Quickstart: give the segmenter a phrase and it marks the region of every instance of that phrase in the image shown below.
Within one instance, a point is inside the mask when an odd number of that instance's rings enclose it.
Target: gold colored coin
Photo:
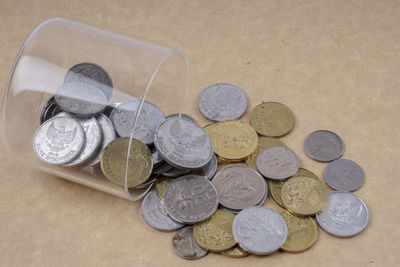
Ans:
[[[249,255],[250,255],[250,253],[242,248],[238,245],[235,245],[235,246],[229,249],[219,253],[223,254],[222,255],[233,258],[240,258],[245,257]]]
[[[221,157],[225,159],[232,160],[242,160],[249,156],[256,150],[258,141],[258,136],[256,132],[249,124],[235,120],[230,121],[226,121],[211,125],[204,128],[207,133],[211,139],[213,146],[214,152]]]
[[[301,176],[290,178],[282,187],[281,196],[282,202],[288,211],[300,216],[306,216],[313,215],[317,213],[322,211],[326,207],[328,200],[328,195],[329,193],[327,187],[323,184],[317,179],[311,177]]]
[[[168,177],[158,177],[156,180],[155,184],[155,188],[158,195],[163,200],[166,189],[170,183],[174,180],[174,178]]]
[[[127,157],[129,141],[129,137],[125,137],[112,140],[101,153],[100,162],[101,169],[104,175],[111,181],[119,185],[125,186],[125,174],[127,161]],[[128,160],[127,186],[130,188],[138,186],[147,180],[152,173],[153,161],[152,155],[149,149],[145,144],[138,140],[132,139],[131,147]]]
[[[263,102],[257,106],[251,111],[250,116],[250,125],[260,134],[265,136],[276,137],[284,136],[292,130],[294,126],[294,116],[292,112],[286,105],[276,102]]]
[[[258,143],[256,151],[246,159],[246,163],[247,165],[255,170],[257,170],[256,161],[257,156],[260,151],[271,146],[287,146],[284,142],[276,138],[261,136],[259,136],[258,139]]]
[[[288,229],[288,233],[287,238],[281,249],[288,252],[293,253],[299,253],[304,251],[311,247],[315,242],[317,240],[318,230],[317,226],[314,220],[310,217],[301,217],[294,215],[287,211],[280,212],[280,214],[285,221]]]
[[[220,164],[226,164],[240,162],[244,160],[245,159],[226,159],[221,157],[217,155],[217,163]]]
[[[212,217],[206,221],[198,224],[194,225],[193,231],[195,240],[198,245],[207,250],[213,252],[221,252],[226,250],[232,247],[237,243],[232,233],[232,226],[234,218],[234,214],[226,210],[218,209]]]

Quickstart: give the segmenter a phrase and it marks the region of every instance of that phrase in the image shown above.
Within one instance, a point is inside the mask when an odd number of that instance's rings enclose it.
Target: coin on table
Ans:
[[[364,230],[368,224],[369,220],[369,211],[367,206],[360,197],[352,193],[343,191],[337,191],[329,193],[329,199],[328,204],[324,211],[316,215],[317,221],[321,228],[328,233],[338,237],[351,237],[358,234]]]
[[[117,138],[110,142],[102,152],[100,158],[100,162],[101,170],[108,179],[116,184],[124,186],[125,184],[126,165],[128,162],[127,175],[127,187],[135,187],[143,183],[149,178],[152,171],[153,161],[149,148],[144,144],[138,140],[132,139],[129,155],[128,158],[128,149],[130,138],[124,137],[122,138]]]
[[[297,171],[299,167],[299,161],[295,153],[290,149],[286,147],[278,146],[271,146],[264,149],[258,153],[256,161],[257,167],[261,174],[268,178],[273,179],[281,180],[293,176]]]
[[[287,237],[288,231],[285,221],[277,212],[269,208],[262,206],[253,206],[245,209],[238,213],[235,218],[233,224],[233,234],[240,246],[251,253],[258,255],[267,255],[272,253],[279,249],[285,242]]]
[[[167,188],[164,195],[164,201],[168,214],[174,219],[179,222],[187,224],[192,224],[206,220],[214,214],[218,206],[218,197],[216,189],[210,181],[201,176],[195,175],[186,175],[172,181]]]
[[[247,207],[257,205],[263,198],[268,188],[264,178],[256,171],[246,166],[233,165],[224,168],[217,172],[212,181],[212,182],[217,190],[219,201],[221,205],[230,209],[239,210],[243,209]]]
[[[110,116],[110,118],[114,125],[115,129],[119,136],[124,137],[129,137],[133,131],[133,137],[141,141],[146,144],[150,144],[153,143],[155,130],[158,125],[164,120],[164,116],[161,110],[155,105],[147,101],[144,101],[142,108],[137,121],[133,128],[135,121],[137,112],[140,106],[141,100],[139,99],[135,99],[118,105],[113,111]]]
[[[231,160],[240,159],[238,160],[244,159],[252,154],[257,148],[258,136],[256,132],[249,124],[239,121],[225,121],[216,124],[210,125],[204,128],[204,129],[210,137],[212,141],[214,152],[221,157],[225,159]]]
[[[317,179],[310,177],[300,177],[294,177],[290,179],[284,184],[282,188],[281,195],[282,201],[285,207],[291,212],[297,215],[306,216],[313,215],[322,211],[326,207],[328,200],[328,191],[325,185],[323,184]]]
[[[318,234],[318,229],[316,224],[314,220],[310,217],[301,217],[294,215],[287,211],[284,211],[280,213],[285,221],[288,229],[288,235],[286,241],[282,246],[281,249],[287,252],[294,253],[299,253],[304,251],[308,249],[316,242]]]
[[[164,177],[162,176],[157,178],[155,184],[155,188],[158,195],[162,200],[164,197],[165,192],[168,186],[175,178],[168,177]]]
[[[69,118],[53,118],[48,120],[41,125],[36,132],[33,139],[33,148],[36,155],[43,161],[50,164],[64,164],[71,161],[77,157],[80,153],[84,144],[85,138],[84,132],[80,124],[76,120]]]
[[[193,234],[193,227],[191,226],[186,226],[176,232],[173,238],[173,246],[174,250],[177,254],[179,256],[185,259],[192,260],[198,259],[207,255],[208,251],[202,248],[195,242]]]
[[[278,137],[283,136],[287,134],[293,129],[295,120],[292,112],[286,105],[276,102],[263,102],[255,107],[250,114],[250,125],[261,135],[273,137]]]
[[[324,177],[327,184],[332,188],[336,190],[343,191],[354,191],[358,189],[363,185],[364,181],[364,173],[362,169],[358,164],[353,161],[345,159],[338,159],[331,162],[325,167],[324,172]]]
[[[304,145],[306,153],[313,159],[319,161],[323,162],[327,162],[332,161],[339,158],[343,154],[344,150],[344,144],[342,140],[336,133],[326,130],[318,130],[311,133],[306,137]]]
[[[165,119],[172,118],[180,117],[185,118],[191,120],[196,123],[197,123],[195,119],[189,115],[182,113],[175,113],[173,114],[167,115],[165,118]]]
[[[200,111],[203,116],[210,120],[215,121],[219,121],[234,120],[239,118],[246,112],[248,105],[248,100],[246,94],[238,87],[234,85],[226,83],[218,83],[209,86],[202,91],[199,96],[198,101],[198,106]]]
[[[238,245],[235,245],[235,246],[225,251],[221,252],[222,255],[233,258],[240,258],[245,257],[251,254],[245,250]]]
[[[151,190],[144,198],[142,202],[141,209],[142,215],[145,222],[152,227],[158,230],[163,231],[171,231],[176,230],[183,227],[184,225],[173,220],[168,214],[165,208],[163,201],[160,199],[155,190]]]
[[[193,231],[195,240],[198,245],[207,250],[213,252],[221,252],[226,250],[232,247],[237,243],[232,233],[232,225],[235,215],[227,210],[220,209],[215,212],[213,216],[207,220],[201,223],[194,225]]]
[[[257,170],[256,161],[257,156],[260,151],[271,146],[287,146],[284,142],[276,138],[271,137],[259,136],[258,139],[258,143],[256,151],[249,157],[246,160],[246,164],[250,167],[256,170]]]
[[[167,162],[174,167],[182,169],[197,169],[202,167],[209,162],[213,154],[212,144],[210,138],[202,128],[192,121],[184,118],[169,118],[160,123],[160,124],[155,131],[154,144],[157,150],[164,159]]]

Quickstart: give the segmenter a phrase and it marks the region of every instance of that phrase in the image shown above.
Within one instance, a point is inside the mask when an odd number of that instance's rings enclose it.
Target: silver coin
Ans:
[[[67,83],[58,88],[55,96],[55,100],[62,110],[78,117],[91,117],[96,115],[100,113],[105,109],[107,102],[107,98],[103,91],[96,87],[89,84],[81,83]]]
[[[85,137],[84,132],[80,124],[76,120],[69,118],[52,118],[41,125],[36,132],[33,139],[33,149],[38,158],[47,163],[52,164],[63,164],[72,161],[80,154],[85,141]]]
[[[41,113],[40,120],[40,124],[42,124],[46,121],[50,119],[62,111],[54,99],[54,96],[52,96],[45,104],[45,105]]]
[[[217,161],[217,159],[214,153],[213,154],[209,162],[201,168],[204,173],[208,179],[212,179],[214,176],[216,172],[218,166]]]
[[[141,141],[146,144],[151,144],[154,140],[154,133],[157,126],[164,120],[164,116],[161,110],[155,105],[147,101],[144,102],[137,122],[134,128],[133,127],[135,121],[136,115],[140,105],[141,100],[135,99],[121,104],[117,106],[111,114],[110,118],[114,125],[115,129],[119,136],[124,137],[129,137],[134,129],[133,137]]]
[[[196,175],[186,175],[172,181],[167,188],[164,195],[164,201],[168,214],[174,219],[179,222],[187,224],[192,224],[206,220],[214,214],[218,206],[218,197],[216,189],[210,181],[202,176]]]
[[[217,121],[234,120],[239,118],[246,112],[248,105],[248,100],[246,94],[238,87],[234,85],[226,83],[218,83],[209,86],[202,91],[199,96],[198,101],[198,106],[200,111],[202,115],[208,119],[213,121]]]
[[[81,126],[84,131],[85,138],[85,142],[82,149],[81,153],[73,160],[63,165],[65,166],[74,167],[82,164],[88,161],[97,151],[101,144],[102,138],[102,132],[99,124],[94,117],[90,118],[75,118],[71,115],[63,112],[56,115],[57,118],[72,118],[76,120]]]
[[[343,191],[354,191],[358,189],[363,185],[364,181],[364,173],[362,169],[358,164],[353,161],[345,159],[338,159],[331,162],[325,167],[324,172],[324,177],[327,184],[332,188],[336,190]]]
[[[168,162],[163,161],[160,166],[157,166],[159,167],[153,169],[152,173],[157,175],[168,172],[169,171],[173,169],[174,167],[167,163]]]
[[[145,222],[152,227],[158,230],[163,231],[169,231],[176,230],[184,226],[183,224],[177,222],[170,217],[167,212],[164,205],[163,201],[159,197],[156,191],[153,189],[145,196],[142,202],[141,209],[142,215]]]
[[[153,168],[156,168],[161,165],[164,161],[163,159],[158,152],[154,146],[150,146],[150,150],[152,154],[153,160]]]
[[[358,234],[364,230],[368,224],[369,220],[369,211],[367,206],[359,197],[352,193],[343,191],[329,192],[329,198],[327,206],[322,212],[316,215],[317,221],[321,228],[328,233],[338,237],[351,237]]]
[[[185,118],[191,120],[197,124],[196,120],[192,117],[189,115],[182,113],[173,113],[175,114],[171,114],[165,117],[165,119],[172,118],[180,117]]]
[[[193,234],[193,228],[192,226],[188,226],[181,229],[176,232],[173,238],[173,248],[177,255],[185,259],[192,260],[198,259],[207,255],[208,251],[202,248],[195,242]]]
[[[192,121],[184,118],[170,118],[163,121],[157,128],[155,132],[154,144],[161,156],[171,165],[177,168],[186,169],[197,169],[202,167],[208,163],[213,155],[213,150],[211,140],[207,134],[202,128]]]
[[[251,253],[258,255],[267,255],[272,253],[279,249],[286,241],[288,230],[285,222],[281,215],[273,210],[263,206],[252,206],[243,210],[237,214],[233,222],[232,231],[235,238],[238,242],[240,246]]]
[[[343,154],[344,150],[344,144],[342,140],[338,135],[333,132],[326,130],[318,130],[311,133],[306,137],[304,145],[306,153],[313,159],[319,161],[323,162],[327,162],[332,161],[339,158]]]
[[[268,195],[268,190],[266,190],[264,195],[261,201],[254,206],[263,206],[263,205],[265,202]],[[237,214],[243,209],[235,210],[237,209],[232,209],[225,207],[221,205],[218,207],[221,209],[225,209],[235,214]]]
[[[256,164],[258,169],[262,175],[268,178],[277,180],[281,180],[293,176],[297,171],[299,167],[299,160],[295,153],[290,149],[286,147],[280,146],[271,146],[264,149],[258,153],[256,160]]]

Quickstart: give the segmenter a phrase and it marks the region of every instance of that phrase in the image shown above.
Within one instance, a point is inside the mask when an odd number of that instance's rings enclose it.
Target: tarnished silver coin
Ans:
[[[217,168],[217,159],[214,153],[213,154],[209,162],[201,168],[204,173],[208,179],[210,179],[215,175]]]
[[[299,160],[294,152],[290,149],[286,147],[280,146],[271,146],[266,148],[259,152],[257,156],[256,163],[257,167],[261,174],[268,178],[278,180],[288,178],[294,175],[297,171],[299,167]]]
[[[174,250],[177,254],[179,256],[185,259],[192,260],[198,259],[207,255],[208,251],[200,247],[195,241],[193,234],[193,227],[191,226],[186,226],[176,232],[173,238],[173,246]]]
[[[134,131],[133,137],[141,141],[146,144],[151,144],[154,140],[154,135],[156,127],[164,120],[164,116],[161,110],[155,105],[147,101],[144,102],[137,122],[134,128],[133,127],[135,121],[136,115],[140,105],[141,101],[140,99],[136,99],[121,104],[116,107],[111,114],[110,118],[114,125],[115,129],[119,136],[124,137],[130,137],[132,130]]]
[[[164,195],[164,201],[168,214],[174,219],[179,222],[187,224],[192,224],[206,220],[214,214],[218,206],[218,197],[217,192],[213,184],[202,176],[196,175],[186,175],[172,181],[167,188]]]
[[[332,188],[336,190],[343,191],[354,191],[358,189],[363,185],[364,181],[364,172],[358,164],[353,161],[345,159],[338,159],[331,162],[325,167],[324,172],[324,177],[327,184]]]
[[[52,164],[64,164],[73,160],[80,154],[85,141],[85,134],[80,124],[76,120],[69,118],[53,118],[48,120],[41,125],[36,132],[33,139],[33,149],[38,158],[47,163]]]
[[[186,169],[197,169],[202,167],[208,163],[213,155],[213,150],[211,140],[207,134],[202,128],[192,121],[184,118],[170,118],[163,121],[157,128],[155,132],[154,144],[161,156],[171,165],[177,168]]]
[[[195,119],[189,115],[183,113],[179,114],[180,113],[173,113],[175,114],[171,114],[165,117],[165,119],[172,118],[180,117],[185,118],[191,120],[196,123],[197,123]]]
[[[234,120],[239,118],[246,112],[248,105],[248,100],[246,94],[238,87],[234,85],[226,83],[216,83],[205,88],[200,94],[198,100],[198,106],[200,111],[202,115],[208,119],[213,121],[217,121]]]
[[[217,172],[212,180],[212,182],[217,190],[218,194],[218,198],[221,205],[230,209],[239,210],[256,205],[262,200],[268,188],[265,179],[257,172],[250,167],[235,165],[226,167]]]
[[[344,150],[344,144],[342,140],[336,133],[326,130],[318,130],[311,133],[307,136],[305,140],[304,147],[306,152],[312,159],[323,162],[327,162],[332,161],[339,158],[343,154]]]
[[[285,221],[280,214],[269,208],[262,206],[253,206],[245,209],[238,213],[235,218],[232,226],[233,234],[240,246],[251,253],[258,255],[267,255],[272,253],[279,249],[285,242],[287,237],[288,231]]]
[[[145,196],[142,202],[141,209],[142,215],[145,222],[152,227],[158,230],[163,231],[170,231],[178,229],[184,226],[183,224],[177,222],[170,217],[167,212],[164,205],[163,201],[159,197],[156,191],[153,189]]]
[[[173,169],[174,167],[167,163],[168,162],[163,161],[159,166],[153,169],[152,173],[157,175],[168,172],[169,171]]]
[[[320,213],[316,215],[317,221],[321,228],[328,233],[338,237],[351,237],[358,234],[364,230],[368,224],[369,220],[369,211],[367,206],[359,197],[352,193],[343,191],[337,191],[329,193],[329,200],[326,208]]]
[[[153,160],[153,168],[156,168],[161,165],[164,161],[163,159],[158,152],[154,146],[151,146],[149,147],[152,154]]]

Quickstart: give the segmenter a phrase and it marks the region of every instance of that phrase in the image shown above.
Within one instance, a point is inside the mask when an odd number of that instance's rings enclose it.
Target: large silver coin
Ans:
[[[268,188],[264,178],[257,172],[251,168],[246,166],[229,166],[222,169],[216,174],[212,180],[212,182],[217,190],[219,201],[221,205],[230,209],[239,210],[256,205],[262,200]]]
[[[324,172],[324,177],[327,184],[332,188],[336,190],[343,191],[354,191],[358,189],[363,185],[364,181],[364,173],[362,169],[358,164],[353,161],[345,159],[338,159],[331,162],[325,167]]]
[[[170,231],[178,229],[184,226],[183,224],[177,222],[170,217],[167,212],[164,205],[163,201],[159,197],[155,190],[151,190],[145,197],[142,202],[141,208],[142,214],[144,221],[152,227],[158,230],[163,231]]]
[[[155,105],[147,101],[146,100],[143,104],[138,120],[135,126],[134,131],[133,137],[141,141],[146,144],[151,144],[154,140],[154,133],[157,126],[164,120],[164,116],[161,110]],[[111,114],[110,118],[114,125],[115,129],[119,136],[124,137],[130,137],[133,127],[137,112],[139,108],[141,100],[137,99],[138,100],[132,100],[121,104],[116,107]]]
[[[312,159],[323,162],[327,162],[332,161],[339,158],[343,154],[344,150],[344,144],[342,140],[338,135],[333,132],[326,130],[318,130],[311,133],[307,136],[305,140],[304,147],[306,152]]]
[[[367,205],[359,197],[352,193],[341,191],[337,191],[329,193],[329,200],[326,208],[320,213],[316,215],[316,219],[321,228],[328,233],[338,237],[351,237],[358,234],[364,230],[368,224],[369,220],[369,211]]]
[[[215,175],[218,165],[217,163],[217,159],[214,153],[213,154],[209,162],[201,168],[204,173],[208,179],[210,179]]]
[[[173,246],[174,250],[177,254],[179,256],[185,259],[192,260],[198,259],[207,255],[208,251],[202,248],[195,242],[193,234],[193,228],[192,226],[188,226],[181,229],[176,232],[173,238]]]
[[[272,253],[279,249],[286,241],[288,230],[285,222],[281,215],[273,210],[262,206],[253,206],[245,209],[238,213],[235,218],[232,226],[233,234],[241,247],[250,252],[257,255],[267,255]]]
[[[211,140],[207,134],[202,128],[192,121],[184,118],[170,118],[163,121],[157,128],[155,132],[154,144],[161,156],[171,165],[177,168],[186,169],[197,169],[202,167],[208,163],[213,155],[213,150]]]
[[[214,121],[218,121],[233,120],[240,118],[246,111],[248,106],[248,100],[246,94],[238,87],[234,85],[226,83],[218,83],[209,86],[202,91],[199,96],[198,101],[198,105],[199,109],[203,116],[210,120]]]
[[[81,126],[76,120],[69,118],[54,118],[49,120],[48,120],[41,125],[36,132],[33,139],[33,149],[38,158],[47,163],[52,164],[64,164],[76,158],[81,152],[85,139],[84,131]]]
[[[192,224],[206,220],[214,214],[218,206],[218,197],[216,189],[210,181],[202,176],[196,175],[186,175],[172,181],[167,188],[164,195],[164,201],[168,214],[174,219],[179,222],[187,224]]]
[[[294,152],[290,149],[286,147],[280,146],[271,146],[260,151],[257,156],[256,163],[257,167],[261,174],[268,178],[278,180],[288,178],[294,175],[297,171],[299,167],[299,160]]]

